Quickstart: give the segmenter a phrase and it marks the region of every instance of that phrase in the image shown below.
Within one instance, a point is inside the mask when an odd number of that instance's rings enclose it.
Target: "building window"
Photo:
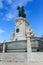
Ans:
[[[17,34],[19,32],[19,28],[17,28],[16,30]]]

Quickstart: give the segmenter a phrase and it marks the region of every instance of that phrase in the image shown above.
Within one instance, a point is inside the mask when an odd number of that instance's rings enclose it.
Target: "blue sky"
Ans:
[[[19,17],[18,16],[18,12],[17,9],[16,9],[18,5],[22,6],[23,5],[25,9],[26,17],[26,18],[29,23],[31,28],[32,28],[33,32],[35,32],[36,37],[37,36],[41,36],[43,33],[43,0],[0,0],[0,42],[4,41],[4,40],[8,41],[9,40],[11,36],[11,32],[12,32],[15,26],[14,23],[15,18]]]

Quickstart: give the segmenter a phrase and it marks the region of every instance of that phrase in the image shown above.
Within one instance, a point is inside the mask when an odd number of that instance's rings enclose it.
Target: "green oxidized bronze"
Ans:
[[[24,10],[24,6],[20,7],[19,5],[17,8],[18,12],[19,10],[18,16],[21,17],[26,18],[26,15]]]

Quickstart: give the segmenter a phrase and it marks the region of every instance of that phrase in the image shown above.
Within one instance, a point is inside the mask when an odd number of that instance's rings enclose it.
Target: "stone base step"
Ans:
[[[25,53],[0,53],[0,62],[26,62],[27,60],[27,54]]]

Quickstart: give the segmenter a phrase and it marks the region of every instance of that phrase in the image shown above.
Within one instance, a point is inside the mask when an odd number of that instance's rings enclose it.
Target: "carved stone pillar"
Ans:
[[[4,41],[3,46],[3,51],[1,52],[5,53],[6,41]]]
[[[31,58],[31,44],[30,35],[31,34],[27,33],[27,62],[30,62]]]

